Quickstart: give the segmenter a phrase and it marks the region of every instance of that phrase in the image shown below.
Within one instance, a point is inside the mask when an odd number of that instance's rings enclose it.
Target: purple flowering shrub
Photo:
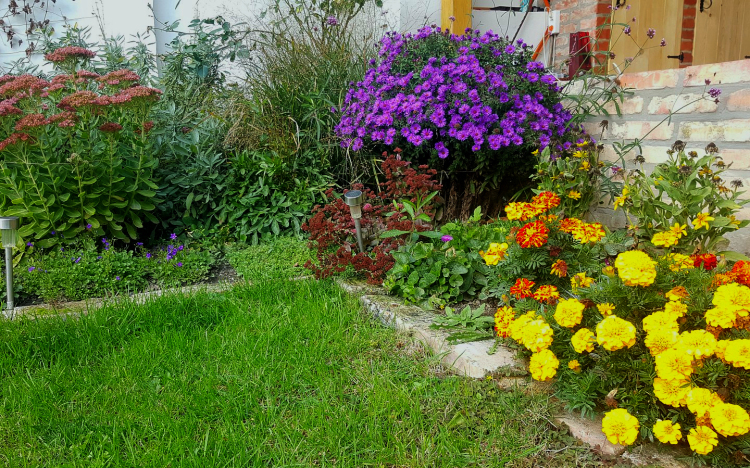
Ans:
[[[550,146],[556,151],[563,150],[558,142],[570,140],[568,124],[573,116],[562,107],[560,89],[554,77],[545,73],[543,64],[531,60],[531,48],[519,40],[515,44],[491,32],[468,31],[465,35],[453,35],[434,27],[424,27],[416,35],[391,32],[383,38],[377,59],[372,59],[363,79],[353,84],[346,96],[336,131],[342,139],[342,146],[358,151],[368,146],[381,145],[404,148],[404,157],[453,173],[460,171],[476,171],[481,183],[496,187],[506,175],[528,177],[534,164],[533,150]]]

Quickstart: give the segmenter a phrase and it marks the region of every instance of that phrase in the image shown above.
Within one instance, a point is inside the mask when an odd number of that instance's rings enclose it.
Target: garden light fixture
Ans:
[[[13,249],[16,245],[17,241],[17,235],[19,224],[19,217],[0,217],[0,239],[5,250],[6,282],[7,298],[6,307],[11,313],[11,319],[14,308],[13,285]]]
[[[364,252],[361,230],[360,219],[362,216],[362,205],[365,199],[365,195],[359,190],[352,190],[344,193],[344,201],[349,206],[351,215],[354,221],[356,230],[356,235],[360,252]]]

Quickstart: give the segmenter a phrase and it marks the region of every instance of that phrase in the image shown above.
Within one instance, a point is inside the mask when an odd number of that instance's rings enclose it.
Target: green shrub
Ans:
[[[273,279],[292,278],[306,275],[307,271],[304,267],[305,263],[312,258],[305,241],[292,237],[278,237],[266,242],[252,246],[234,248],[227,252],[227,259],[238,274],[248,281],[256,282]]]

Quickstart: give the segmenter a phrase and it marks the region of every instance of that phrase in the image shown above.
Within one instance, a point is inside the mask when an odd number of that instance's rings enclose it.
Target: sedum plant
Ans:
[[[630,228],[639,240],[670,251],[688,254],[713,253],[726,234],[746,226],[750,221],[736,219],[736,212],[750,200],[740,200],[742,181],[731,181],[728,186],[722,175],[728,167],[722,160],[715,145],[710,144],[705,155],[700,158],[696,151],[685,152],[685,144],[678,141],[669,152],[668,160],[664,163],[657,165],[651,174],[646,174],[642,166],[643,158],[636,159],[641,163],[641,170],[633,171],[626,177],[622,195],[615,200],[615,209],[622,207],[628,216]]]
[[[145,220],[155,222],[156,218],[151,213],[157,203],[153,173],[157,163],[148,133],[154,125],[149,119],[151,109],[161,93],[158,89],[139,86],[139,76],[128,70],[117,70],[102,76],[82,68],[95,54],[84,48],[71,46],[58,49],[44,56],[59,73],[49,81],[29,75],[15,76],[6,75],[0,78],[0,188],[0,213],[22,217],[21,237],[33,237],[38,246],[47,247],[86,230],[95,234],[128,241],[136,237]]]

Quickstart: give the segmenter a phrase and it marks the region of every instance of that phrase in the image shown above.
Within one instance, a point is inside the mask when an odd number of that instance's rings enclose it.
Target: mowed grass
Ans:
[[[334,283],[310,281],[271,281],[257,286],[239,286],[227,293],[161,297],[141,306],[125,303],[98,310],[75,321],[52,318],[0,322],[0,466],[89,467],[305,467],[601,466],[599,460],[550,425],[548,396],[498,391],[493,382],[472,380],[435,372],[435,359],[425,355],[411,340],[377,324],[362,313],[356,300],[341,292]]]

